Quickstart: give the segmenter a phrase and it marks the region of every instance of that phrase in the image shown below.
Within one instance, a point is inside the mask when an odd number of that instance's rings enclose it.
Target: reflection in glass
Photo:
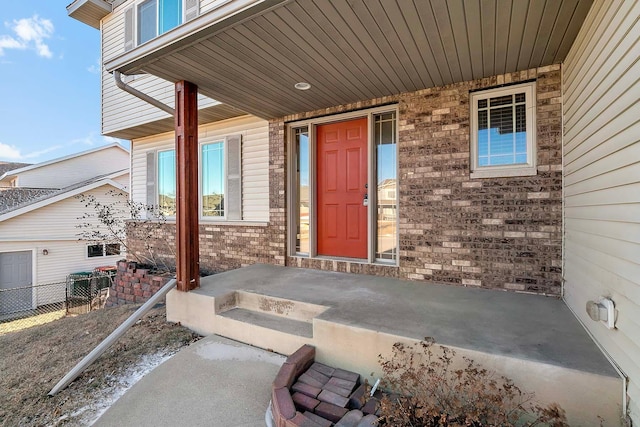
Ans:
[[[138,23],[137,27],[138,31],[137,38],[139,44],[145,43],[155,37],[157,33],[157,0],[147,0],[139,5],[137,13],[138,19]]]
[[[202,151],[201,155],[202,161],[202,217],[223,217],[225,213],[224,210],[224,193],[225,185],[224,178],[225,174],[224,165],[224,142],[215,142],[217,143],[206,144],[202,146]]]
[[[181,23],[182,17],[182,0],[160,0],[159,9],[159,23],[158,34],[162,34],[176,27]]]
[[[296,200],[297,211],[296,252],[309,254],[309,231],[310,217],[309,213],[310,205],[309,176],[309,146],[308,129],[306,128],[299,128],[294,130],[295,134],[296,168],[296,190],[297,202]]]
[[[158,152],[158,181],[157,185],[158,189],[158,206],[163,215],[171,217],[176,215],[176,167],[175,150],[170,150],[166,151]]]
[[[374,141],[376,149],[377,192],[376,243],[375,255],[377,260],[386,260],[395,261],[397,257],[397,152],[396,129],[396,116],[395,112],[374,115]]]
[[[526,128],[526,114],[525,93],[517,93],[519,94],[490,98],[488,106],[486,98],[478,100],[478,166],[510,165],[527,163]]]

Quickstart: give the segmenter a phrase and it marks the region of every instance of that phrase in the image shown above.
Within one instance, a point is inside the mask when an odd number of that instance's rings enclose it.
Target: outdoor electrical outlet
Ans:
[[[588,301],[586,305],[586,310],[590,318],[595,321],[600,321],[604,322],[609,329],[615,329],[615,306],[612,300],[608,298],[603,298],[598,302],[592,301]]]

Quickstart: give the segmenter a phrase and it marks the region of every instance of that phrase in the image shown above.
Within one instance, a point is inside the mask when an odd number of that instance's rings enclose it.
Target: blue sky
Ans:
[[[34,0],[4,1],[0,13],[0,161],[35,163],[94,148],[117,140],[100,136],[100,78],[99,69],[100,45],[99,31],[67,16],[66,7],[71,1]]]

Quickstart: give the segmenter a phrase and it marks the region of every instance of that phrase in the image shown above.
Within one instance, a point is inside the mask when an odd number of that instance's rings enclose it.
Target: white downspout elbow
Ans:
[[[126,92],[166,112],[173,116],[174,116],[175,112],[173,108],[130,86],[124,83],[121,79],[121,74],[118,70],[113,72],[114,77],[114,81],[117,87]]]

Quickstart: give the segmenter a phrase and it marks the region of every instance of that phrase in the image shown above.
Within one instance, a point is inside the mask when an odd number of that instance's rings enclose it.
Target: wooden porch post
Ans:
[[[175,134],[177,193],[176,210],[176,253],[177,289],[185,292],[199,287],[199,233],[198,214],[199,210],[198,195],[198,129],[197,86],[187,81],[180,81],[175,84]]]

